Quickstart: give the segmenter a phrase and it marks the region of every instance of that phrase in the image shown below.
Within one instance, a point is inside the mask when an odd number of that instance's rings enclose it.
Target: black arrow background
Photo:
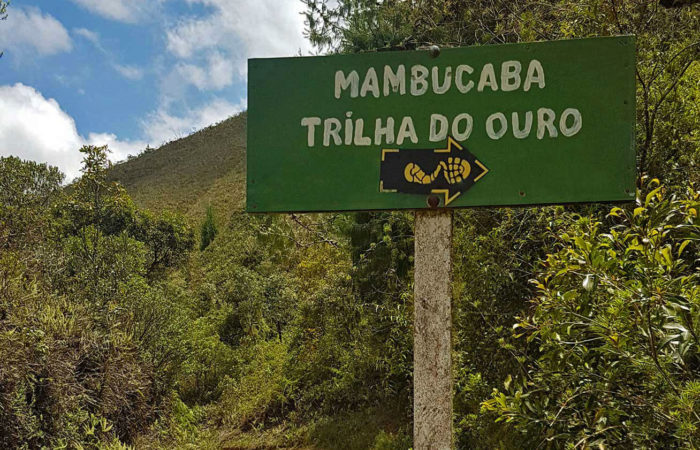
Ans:
[[[383,183],[383,190],[395,190],[400,193],[413,194],[430,194],[433,189],[449,189],[450,195],[459,192],[465,192],[474,185],[475,179],[486,171],[476,163],[476,157],[464,148],[460,151],[457,147],[453,147],[451,152],[437,153],[432,149],[401,149],[397,152],[386,152],[380,166],[380,179]],[[441,160],[447,162],[449,157],[457,157],[467,160],[471,166],[471,172],[468,178],[459,183],[449,184],[441,172],[435,181],[427,185],[409,182],[405,179],[404,170],[407,164],[412,162],[419,165],[426,174],[432,174]]]

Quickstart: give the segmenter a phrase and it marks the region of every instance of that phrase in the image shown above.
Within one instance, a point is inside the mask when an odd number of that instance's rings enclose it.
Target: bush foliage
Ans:
[[[554,448],[573,442],[577,447],[620,446],[635,448],[672,447],[681,441],[693,445],[700,442],[698,408],[698,379],[700,356],[697,338],[700,324],[699,242],[700,232],[700,192],[691,189],[671,194],[654,179],[647,194],[638,197],[635,209],[613,208],[606,217],[587,216],[573,217],[572,222],[557,238],[556,252],[548,255],[534,281],[538,292],[530,313],[513,326],[515,343],[511,346],[521,366],[484,405],[484,409],[496,411],[502,419],[520,429],[534,446],[544,443]]]

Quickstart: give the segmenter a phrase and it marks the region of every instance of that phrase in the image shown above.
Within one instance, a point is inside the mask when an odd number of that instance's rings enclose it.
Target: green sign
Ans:
[[[635,48],[633,36],[444,49],[437,55],[426,50],[274,59],[249,60],[247,180],[247,211],[268,212],[415,209],[433,206],[463,207],[633,200],[635,188]]]

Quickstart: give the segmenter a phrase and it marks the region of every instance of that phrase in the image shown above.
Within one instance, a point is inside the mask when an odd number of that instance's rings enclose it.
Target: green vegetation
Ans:
[[[700,323],[700,275],[697,264],[698,253],[700,193],[691,189],[672,194],[653,180],[646,195],[638,198],[635,209],[614,208],[604,217],[572,217],[572,222],[557,238],[557,251],[548,255],[535,283],[538,291],[532,310],[514,326],[516,341],[510,347],[523,367],[505,380],[504,388],[483,404],[486,410],[497,412],[501,418],[527,433],[527,439],[533,446],[544,439],[559,447],[574,441],[579,447],[618,446],[671,448],[682,442],[695,446],[700,440],[700,393],[698,335]]]
[[[139,156],[115,165],[109,172],[109,181],[117,181],[125,187],[137,204],[147,209],[160,211],[167,210],[178,211],[184,215],[190,224],[194,226],[201,223],[203,210],[211,205],[218,214],[219,223],[225,222],[233,211],[242,209],[245,202],[245,155],[246,135],[245,131],[246,113],[242,113],[218,124],[201,130],[185,138],[170,142],[157,149],[148,148]]]
[[[202,224],[200,232],[200,251],[204,251],[214,239],[218,231],[215,221],[213,209],[211,205],[207,208],[205,220]]]
[[[405,449],[411,446],[413,215],[407,212],[252,216],[240,212],[244,199],[245,113],[111,168],[104,148],[85,147],[83,176],[67,190],[57,169],[11,157],[0,162],[0,448],[196,448]],[[455,213],[454,290],[455,431],[457,448],[696,448],[700,446],[700,221],[700,164],[699,5],[663,8],[657,2],[596,0],[531,2],[507,0],[430,2],[342,0],[333,8],[308,0],[310,39],[325,50],[348,52],[415,48],[426,44],[461,45],[635,33],[638,41],[638,139],[640,178],[636,203],[627,205],[576,205],[541,208],[463,210]]]
[[[0,359],[0,446],[6,448],[73,447],[117,440],[129,442],[159,415],[160,405],[169,398],[171,384],[186,353],[181,339],[186,312],[178,297],[171,295],[163,274],[180,263],[195,241],[175,217],[154,218],[137,210],[121,187],[106,182],[106,148],[84,147],[83,176],[69,195],[60,189],[62,174],[47,165],[24,162],[12,157],[0,159],[0,178],[2,185],[0,236]]]

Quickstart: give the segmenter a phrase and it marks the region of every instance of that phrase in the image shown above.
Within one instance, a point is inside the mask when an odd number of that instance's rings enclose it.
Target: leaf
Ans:
[[[640,244],[632,244],[634,245],[631,245],[626,249],[625,254],[626,254],[632,251],[637,251],[642,252],[644,251],[644,247]]]
[[[618,207],[613,207],[615,208],[612,208],[608,215],[609,216],[620,217],[620,213],[624,213],[624,211],[623,209]]]
[[[662,256],[663,256],[667,266],[672,267],[673,263],[672,255],[670,246],[665,246],[667,247],[662,248],[660,252]]]
[[[684,240],[679,247],[678,252],[678,257],[680,257],[684,249],[689,245],[691,241],[689,240]]]
[[[532,413],[536,413],[537,412],[535,408],[534,408],[532,404],[529,400],[525,400],[524,403],[524,404]]]
[[[685,334],[689,332],[688,331],[682,324],[674,322],[671,323],[663,324],[663,328],[671,330],[676,330],[680,331]]]
[[[508,390],[512,381],[512,378],[510,374],[509,374],[504,382],[504,386],[506,390]]]
[[[671,343],[677,340],[681,336],[679,335],[666,335],[666,336],[660,343],[658,349],[661,350]]]
[[[650,203],[653,198],[661,189],[661,187],[657,187],[657,188],[648,193],[645,200],[645,207],[648,207]]]
[[[690,311],[689,301],[684,297],[682,296],[673,296],[668,299],[668,303],[674,307],[684,311]]]

